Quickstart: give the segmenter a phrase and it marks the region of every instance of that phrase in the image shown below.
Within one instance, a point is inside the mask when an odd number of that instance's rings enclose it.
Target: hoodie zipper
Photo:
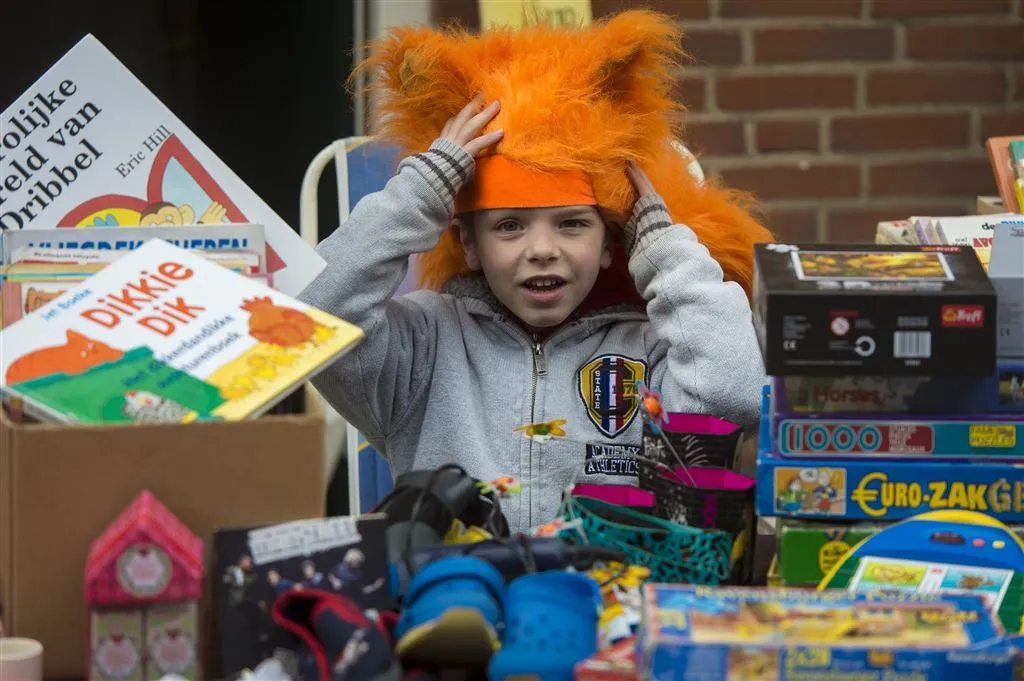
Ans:
[[[535,408],[539,380],[547,374],[546,362],[542,344],[534,335],[532,338],[533,364],[531,394],[531,406],[530,423],[536,422]],[[533,528],[532,515],[532,488],[533,466],[533,448],[534,442],[532,437],[529,444],[528,457],[530,484],[526,484],[526,489],[530,490],[528,500],[528,528]]]

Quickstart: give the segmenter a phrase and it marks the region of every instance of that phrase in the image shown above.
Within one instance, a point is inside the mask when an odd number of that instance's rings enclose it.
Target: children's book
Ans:
[[[363,338],[360,328],[309,306],[202,257],[160,240],[153,239],[0,332],[0,392],[34,418],[72,423],[189,422],[200,420],[239,420],[260,415]]]
[[[214,533],[216,610],[222,651],[222,676],[228,676],[250,668],[284,649],[302,655],[301,641],[275,624],[270,611],[275,600],[291,589],[314,589],[346,597],[365,611],[383,612],[394,607],[391,595],[385,539],[387,516],[378,513],[304,520],[270,525],[219,529]]]
[[[992,239],[994,225],[1008,219],[1016,219],[1022,217],[1011,213],[1005,213],[994,215],[972,215],[953,217],[942,217],[934,219],[935,238],[931,239],[930,243],[950,245],[964,245],[973,247],[980,261],[987,271],[991,255]]]
[[[264,260],[269,252],[263,226],[256,224],[224,224],[220,225],[201,225],[126,227],[115,230],[94,230],[40,229],[2,233],[0,256],[4,265],[24,259],[24,252],[38,249],[46,252],[48,257],[82,262],[80,251],[119,252],[132,250],[153,239],[160,239],[187,250],[242,250],[257,254]]]
[[[160,226],[193,224],[254,223],[265,224],[268,249],[267,271],[272,274],[275,286],[286,295],[298,295],[326,266],[322,258],[203,143],[94,36],[86,35],[3,112],[0,174],[5,179],[0,196],[0,231],[87,227]]]
[[[1013,212],[1024,212],[1024,204],[1019,198],[1024,192],[1024,177],[1019,173],[1024,173],[1024,168],[1015,160],[1011,150],[1011,144],[1024,142],[1024,136],[989,137],[986,141],[986,146],[995,181],[1001,198],[1006,210]]]

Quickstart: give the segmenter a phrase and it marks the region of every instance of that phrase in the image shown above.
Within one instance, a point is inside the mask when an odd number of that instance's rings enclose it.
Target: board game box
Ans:
[[[754,253],[753,312],[768,375],[840,376],[871,375],[992,376],[996,367],[996,292],[971,247],[951,246],[843,245],[836,244],[757,244]]]
[[[764,517],[788,517],[821,520],[898,520],[933,510],[967,510],[985,513],[1005,523],[1024,523],[1024,466],[990,461],[900,461],[873,458],[861,460],[786,459],[762,449],[759,453],[756,493],[756,513]]]
[[[643,620],[638,645],[639,677],[661,681],[857,681],[983,679],[987,681],[1012,681],[1017,650],[1006,638],[1001,626],[978,596],[909,593],[901,594],[819,592],[796,589],[726,588],[658,584],[644,586]]]
[[[893,376],[787,376],[774,378],[772,387],[776,411],[798,414],[828,414],[840,417],[846,414],[869,413],[875,414],[898,413],[970,414],[979,413],[1015,413],[1024,415],[1024,359],[998,358],[996,374],[986,377]]]
[[[898,458],[996,458],[1015,461],[1024,459],[1024,414],[993,413],[987,414],[874,414],[867,413],[835,414],[800,413],[785,411],[773,390],[770,395],[771,411],[770,421],[771,433],[775,443],[774,452],[783,457],[802,458],[806,457],[829,458],[884,456]]]

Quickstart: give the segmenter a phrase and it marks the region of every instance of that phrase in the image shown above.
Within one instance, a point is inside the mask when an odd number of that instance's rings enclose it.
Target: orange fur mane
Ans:
[[[753,243],[773,241],[771,233],[751,216],[752,197],[709,180],[702,186],[687,173],[688,161],[672,144],[682,136],[682,104],[672,96],[684,55],[681,31],[671,18],[648,10],[630,10],[585,28],[559,28],[541,24],[518,30],[498,26],[478,35],[457,27],[399,27],[370,45],[370,56],[352,73],[372,72],[369,89],[378,96],[380,121],[376,133],[410,154],[426,150],[449,120],[478,92],[488,101],[500,100],[502,109],[490,126],[506,131],[496,151],[520,164],[542,170],[583,170],[589,175],[602,210],[616,222],[629,214],[637,196],[624,171],[627,161],[634,161],[645,171],[664,200],[674,221],[688,225],[723,268],[726,279],[738,282],[750,293]],[[454,275],[469,271],[460,244],[449,229],[434,250],[416,258],[420,284],[436,289]]]

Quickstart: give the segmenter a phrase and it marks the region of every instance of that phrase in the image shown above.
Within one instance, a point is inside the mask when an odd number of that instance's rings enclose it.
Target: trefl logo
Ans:
[[[941,323],[943,327],[967,327],[972,328],[984,326],[984,307],[981,305],[944,305],[941,310]]]

